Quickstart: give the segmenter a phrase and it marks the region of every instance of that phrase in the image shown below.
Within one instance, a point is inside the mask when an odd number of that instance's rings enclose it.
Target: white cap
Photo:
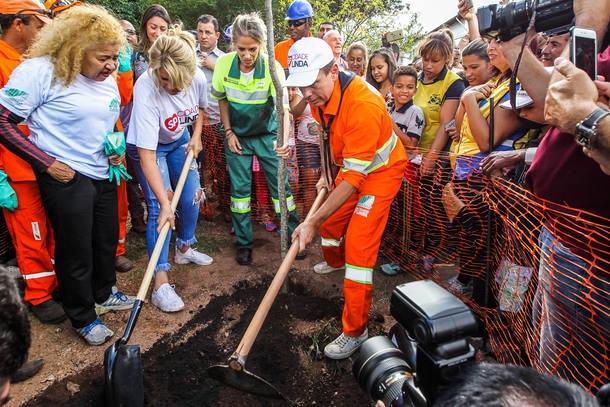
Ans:
[[[316,37],[305,37],[295,42],[288,51],[288,61],[289,75],[286,81],[286,86],[291,87],[306,87],[312,85],[316,80],[320,69],[324,67],[334,60],[333,52],[328,44],[323,40]]]
[[[517,90],[515,101],[515,109],[520,109],[527,106],[532,105],[533,101],[524,89]],[[510,99],[500,104],[500,108],[512,109]]]

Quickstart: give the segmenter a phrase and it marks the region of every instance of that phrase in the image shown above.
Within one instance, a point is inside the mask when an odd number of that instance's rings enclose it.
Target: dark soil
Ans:
[[[213,297],[205,307],[200,307],[189,321],[173,334],[164,336],[142,355],[146,406],[307,406],[372,406],[367,394],[359,387],[351,371],[352,358],[344,361],[334,361],[325,358],[321,352],[325,344],[339,334],[342,301],[340,297],[329,299],[308,295],[306,287],[292,279],[288,293],[278,295],[250,353],[246,366],[249,371],[271,383],[287,400],[275,400],[239,391],[211,378],[206,371],[210,366],[226,364],[229,357],[237,347],[270,282],[268,278],[261,283],[250,283],[247,279],[238,283],[233,294]],[[103,406],[104,366],[94,365],[76,374],[56,382],[28,402],[26,406],[58,405],[71,406]],[[373,314],[368,327],[371,336],[387,333],[386,312]],[[74,384],[81,387],[74,392]]]

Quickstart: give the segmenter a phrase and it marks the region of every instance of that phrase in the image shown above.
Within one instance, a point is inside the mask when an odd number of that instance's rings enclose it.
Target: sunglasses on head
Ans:
[[[307,21],[306,19],[303,19],[299,20],[292,20],[288,21],[288,26],[299,27],[305,24]]]
[[[44,9],[23,9],[14,14],[19,16],[19,15],[23,16],[30,15],[34,15],[38,14],[39,15],[43,15],[48,17],[52,17],[52,15],[51,11]]]

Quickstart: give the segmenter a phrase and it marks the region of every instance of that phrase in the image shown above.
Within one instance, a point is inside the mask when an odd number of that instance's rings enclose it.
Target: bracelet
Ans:
[[[231,132],[233,131],[231,127],[227,127],[229,128],[225,128],[225,133]]]

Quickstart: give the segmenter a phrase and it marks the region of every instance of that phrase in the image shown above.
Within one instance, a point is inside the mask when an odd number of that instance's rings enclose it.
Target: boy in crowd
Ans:
[[[401,66],[396,69],[392,83],[391,92],[393,96],[393,100],[388,105],[388,110],[394,122],[393,127],[395,133],[401,140],[405,147],[416,147],[419,141],[425,122],[423,111],[413,103],[413,98],[417,91],[417,71],[412,66]]]

